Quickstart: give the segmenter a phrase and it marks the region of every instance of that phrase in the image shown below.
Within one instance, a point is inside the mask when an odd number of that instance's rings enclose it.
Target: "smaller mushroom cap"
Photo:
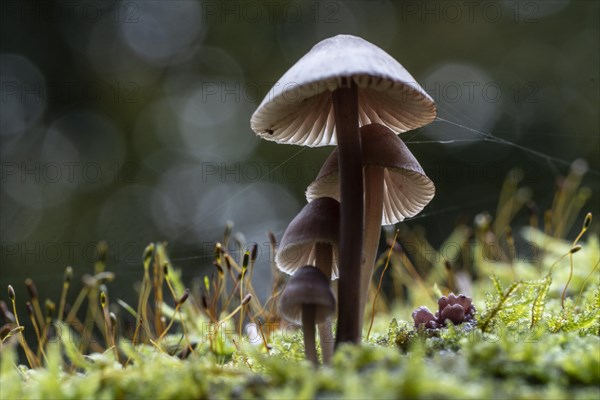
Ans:
[[[302,309],[304,305],[312,305],[316,306],[315,313],[315,323],[322,323],[329,317],[335,313],[336,304],[334,295],[330,285],[329,280],[320,270],[313,266],[308,265],[299,269],[290,279],[281,296],[280,305],[280,310],[283,316],[288,320],[301,325],[302,317]]]
[[[304,265],[314,265],[316,257],[315,252],[315,244],[322,243],[331,245],[333,250],[332,263],[332,279],[336,279],[338,275],[337,259],[339,238],[339,201],[329,197],[321,197],[306,205],[288,226],[282,238],[275,260],[279,269],[289,274],[293,274]]]
[[[364,166],[372,166],[384,168],[384,195],[382,219],[382,225],[391,225],[418,214],[431,200],[435,193],[435,187],[433,183],[426,175],[419,163],[401,139],[388,128],[379,124],[369,124],[360,128]],[[338,149],[336,148],[326,160],[317,177],[309,186],[306,192],[306,198],[310,202],[319,197],[326,196],[339,200],[340,196],[338,165]]]

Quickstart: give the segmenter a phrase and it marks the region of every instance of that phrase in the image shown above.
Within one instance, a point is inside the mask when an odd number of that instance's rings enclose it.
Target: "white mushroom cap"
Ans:
[[[331,244],[333,253],[332,258],[332,279],[338,279],[338,267],[337,263],[339,236],[339,202],[330,197],[322,197],[306,205],[291,222],[284,233],[275,258],[276,264],[281,271],[293,275],[297,270],[306,265],[314,265],[316,260],[315,247],[317,243]]]
[[[315,324],[323,323],[327,318],[335,313],[336,304],[334,295],[329,283],[328,278],[319,270],[316,267],[308,265],[301,268],[289,280],[281,296],[280,305],[280,310],[283,316],[288,320],[296,323],[301,324],[302,320],[302,309],[304,305],[315,305]]]
[[[435,194],[435,187],[433,183],[426,175],[421,166],[402,140],[386,127],[378,124],[372,124],[361,127],[361,134],[363,158],[363,165],[385,168],[384,175],[384,197],[383,202],[382,225],[391,225],[418,214],[428,204]],[[336,148],[326,160],[317,177],[307,188],[306,197],[309,202],[324,196],[339,199],[340,195],[338,167],[338,149]]]
[[[361,38],[349,35],[339,35],[319,42],[283,75],[266,96],[251,118],[251,128],[263,138],[281,143],[295,144],[313,147],[337,144],[331,92],[352,80],[358,85],[359,124],[380,123],[399,133],[420,127],[433,121],[436,115],[435,103],[401,64],[380,48]]]

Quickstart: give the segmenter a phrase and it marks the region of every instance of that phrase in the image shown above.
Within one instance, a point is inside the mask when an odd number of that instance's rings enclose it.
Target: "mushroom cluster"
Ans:
[[[402,65],[383,50],[361,38],[349,35],[339,35],[319,42],[283,75],[268,93],[251,118],[251,128],[263,138],[277,142],[311,147],[333,145],[337,147],[307,192],[309,204],[292,223],[284,235],[276,261],[279,268],[293,275],[302,267],[315,266],[325,277],[339,278],[338,291],[336,344],[344,342],[360,343],[366,294],[370,281],[382,224],[392,224],[419,213],[434,195],[434,187],[412,155],[396,134],[427,125],[435,119],[436,111],[434,102]],[[336,241],[324,241],[316,223],[301,222],[298,217],[308,218],[311,205],[327,197],[326,202],[339,201],[336,228]],[[314,226],[315,232],[304,229],[301,237],[291,233],[292,225]],[[289,252],[299,251],[297,259],[291,262]],[[281,302],[285,303],[290,291],[285,290]],[[313,206],[322,213],[327,207]]]
[[[424,306],[417,309],[411,314],[416,328],[424,327],[426,329],[438,329],[445,326],[448,321],[455,325],[465,323],[475,323],[475,317],[476,309],[472,303],[472,299],[463,294],[457,296],[453,293],[449,293],[448,297],[442,296],[438,301],[438,310],[434,316],[428,308]]]
[[[338,272],[337,262],[338,256],[339,230],[339,201],[328,197],[322,197],[306,205],[288,226],[282,238],[275,260],[278,268],[292,276],[282,294],[280,304],[280,310],[283,316],[290,321],[297,323],[301,323],[304,331],[305,351],[307,358],[317,364],[314,340],[314,324],[318,325],[322,354],[324,363],[328,364],[333,353],[332,328],[331,317],[335,312],[335,300],[333,294],[329,297],[327,290],[330,280],[337,278]],[[323,313],[323,318],[305,319],[305,309],[301,305],[329,304],[331,298],[332,304],[330,313]],[[314,290],[319,287],[319,291]]]
[[[417,214],[425,207],[434,196],[435,190],[433,182],[429,179],[416,159],[399,137],[387,127],[379,124],[370,124],[361,127],[362,155],[361,161],[364,168],[364,202],[365,216],[363,250],[360,283],[360,311],[363,312],[366,306],[367,294],[376,260],[382,225],[393,225]],[[338,152],[336,148],[324,163],[316,179],[307,187],[306,196],[309,202],[322,196],[329,196],[340,200],[338,164]],[[362,317],[359,327],[362,332]]]

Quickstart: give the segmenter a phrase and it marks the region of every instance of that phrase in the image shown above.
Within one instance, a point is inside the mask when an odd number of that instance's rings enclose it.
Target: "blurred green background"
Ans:
[[[303,148],[258,140],[248,125],[251,114],[277,79],[319,40],[341,33],[358,35],[386,50],[404,65],[437,102],[440,119],[425,128],[401,135],[436,185],[437,196],[421,215],[405,224],[422,226],[434,246],[446,238],[458,221],[470,222],[479,211],[494,212],[504,177],[516,166],[524,172],[521,184],[528,187],[540,213],[550,207],[556,186],[577,158],[589,199],[583,210],[599,215],[599,1],[576,1],[288,1],[5,1],[1,2],[1,232],[0,288],[11,283],[24,301],[24,278],[33,277],[43,297],[58,297],[64,267],[73,265],[76,281],[91,271],[98,241],[105,240],[109,245],[108,268],[118,276],[109,286],[117,298],[134,299],[133,282],[141,278],[141,251],[150,241],[167,241],[171,257],[187,278],[198,277],[210,270],[213,244],[221,238],[226,223],[233,220],[239,245],[232,241],[229,250],[234,253],[254,242],[260,246],[255,279],[257,291],[265,291],[270,281],[267,231],[280,238],[286,225],[304,204],[304,192],[332,148]],[[525,210],[516,217],[517,224],[528,220]]]

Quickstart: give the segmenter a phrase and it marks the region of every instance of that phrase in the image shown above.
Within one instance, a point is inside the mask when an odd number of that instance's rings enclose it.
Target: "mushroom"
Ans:
[[[385,126],[378,124],[369,124],[360,128],[362,147],[362,161],[364,168],[365,202],[365,214],[364,257],[361,268],[360,309],[363,313],[366,304],[367,294],[376,258],[382,225],[391,225],[418,214],[434,196],[435,190],[434,184],[427,176],[418,162],[401,139]],[[325,162],[314,182],[307,189],[306,196],[309,202],[324,196],[340,198],[338,171],[338,152],[336,148]]]
[[[328,279],[338,279],[338,268],[337,264],[339,235],[339,204],[337,200],[327,197],[322,197],[306,205],[288,226],[282,238],[275,260],[278,268],[289,274],[295,274],[303,265],[315,265]],[[333,342],[329,339],[332,337],[331,330],[331,320],[328,319],[318,324],[324,363],[329,364],[333,351]]]
[[[290,223],[284,233],[275,258],[276,263],[279,269],[289,274],[293,274],[301,267],[308,264],[315,265],[324,275],[333,279],[338,279],[338,264],[337,260],[339,235],[339,212],[340,202],[330,197],[321,196],[305,206]]]
[[[277,142],[311,146],[338,145],[339,150],[341,235],[340,240],[340,265],[344,266],[340,273],[337,342],[360,342],[359,303],[356,294],[359,290],[359,282],[355,277],[359,274],[362,255],[363,225],[363,184],[362,167],[360,161],[361,149],[359,126],[375,122],[386,125],[399,133],[425,125],[434,120],[436,114],[434,102],[401,65],[383,50],[361,38],[349,35],[339,35],[319,42],[283,75],[268,93],[251,118],[251,128],[263,138]]]
[[[323,322],[335,312],[335,299],[329,283],[329,279],[318,269],[309,265],[301,268],[290,278],[281,296],[280,305],[280,310],[283,316],[288,320],[297,323],[301,323],[303,331],[306,358],[311,361],[314,365],[318,365],[315,340],[315,325]]]

